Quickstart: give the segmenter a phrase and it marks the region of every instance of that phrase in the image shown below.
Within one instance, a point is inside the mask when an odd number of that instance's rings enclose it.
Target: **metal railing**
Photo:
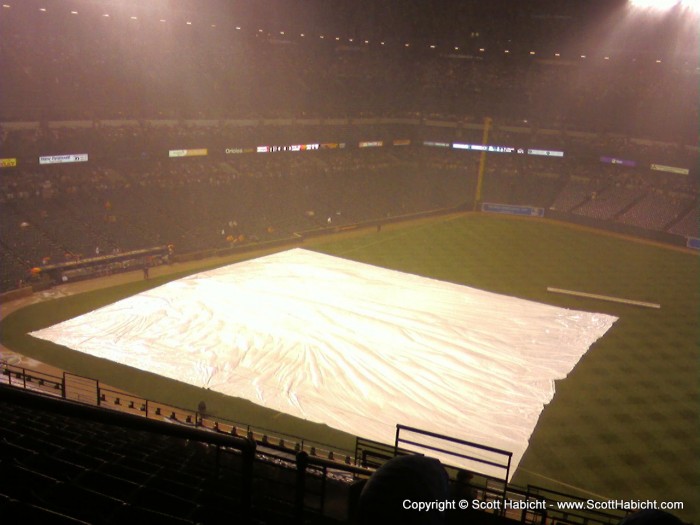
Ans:
[[[135,420],[142,419],[144,424],[158,424],[162,433],[162,420],[181,423],[165,426],[168,433],[221,446],[245,447],[248,442],[253,456],[263,461],[272,460],[278,467],[297,470],[294,485],[294,500],[289,503],[297,523],[303,523],[305,514],[325,515],[326,485],[331,474],[344,473],[351,481],[367,478],[384,463],[394,456],[417,453],[398,445],[403,444],[503,468],[504,478],[477,473],[479,482],[467,485],[481,501],[522,502],[522,507],[509,510],[502,505],[490,512],[522,523],[544,525],[559,523],[570,525],[612,525],[618,523],[625,514],[559,508],[558,502],[586,502],[584,498],[530,485],[522,489],[508,484],[511,453],[482,445],[398,424],[394,446],[357,437],[354,457],[349,453],[295,436],[281,435],[245,424],[212,418],[198,412],[169,405],[100,386],[99,381],[68,373],[59,376],[21,367],[0,360],[0,382],[16,388],[54,398],[56,412],[74,414],[77,409],[89,410],[92,418],[133,427]],[[486,451],[507,459],[502,462],[479,458],[471,452],[459,453],[400,436],[401,432],[438,439],[473,450]],[[248,480],[254,477],[252,459],[242,473]],[[250,507],[251,493],[244,491],[242,503]],[[316,480],[319,493],[314,495],[308,480]],[[461,469],[445,465],[448,471]]]
[[[221,434],[252,439],[260,446],[270,450],[288,454],[295,454],[303,451],[314,457],[325,458],[340,464],[354,464],[353,452],[324,443],[315,441],[299,436],[287,434],[241,422],[212,417],[208,414],[151,400],[116,390],[103,387],[98,380],[66,372],[58,376],[10,364],[5,361],[0,361],[0,381],[13,386],[84,404],[140,416],[150,419],[167,420]]]

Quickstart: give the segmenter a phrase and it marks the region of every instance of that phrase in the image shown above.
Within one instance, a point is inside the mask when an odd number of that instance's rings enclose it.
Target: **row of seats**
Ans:
[[[473,203],[478,170],[478,154],[446,152],[440,156],[426,148],[378,151],[339,151],[245,157],[225,162],[205,160],[163,164],[159,162],[129,162],[94,168],[103,174],[82,170],[90,184],[81,184],[79,176],[58,167],[55,179],[20,172],[0,182],[0,253],[7,263],[0,268],[3,290],[14,289],[33,267],[169,244],[173,244],[179,253],[228,248],[251,242],[290,238],[295,232],[384,220],[439,209],[450,209]],[[594,164],[581,166],[578,159],[537,161],[495,155],[488,160],[482,195],[483,201],[532,206],[688,236],[697,236],[697,225],[687,218],[696,213],[697,194],[669,178],[618,171],[602,171]]]
[[[4,421],[0,431],[0,506],[2,515],[41,515],[60,523],[122,523],[132,520],[149,523],[290,523],[294,521],[296,471],[293,464],[279,459],[273,462],[259,455],[255,462],[253,479],[247,481],[241,451],[209,444],[206,436],[199,441],[162,434],[157,430],[136,430],[118,423],[100,422],[60,414],[61,408],[37,407],[14,403],[12,399],[3,399],[8,393],[0,388],[0,404]],[[325,500],[340,499],[341,512],[347,513],[347,484],[326,480],[323,488],[313,479],[308,495],[310,504],[326,489]],[[241,495],[247,482],[253,483],[252,511],[247,510]],[[333,519],[318,515],[308,523],[334,523]],[[178,424],[163,422],[165,428]]]

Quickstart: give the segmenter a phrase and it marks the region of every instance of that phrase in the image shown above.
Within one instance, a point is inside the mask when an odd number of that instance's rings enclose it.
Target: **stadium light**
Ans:
[[[666,11],[674,8],[678,6],[684,9],[689,9],[700,13],[700,0],[629,0],[631,7],[641,9],[656,11]]]
[[[670,9],[675,5],[681,2],[679,0],[630,0],[631,6],[644,9],[665,10]]]
[[[48,10],[45,8],[39,8],[39,11],[41,12],[45,12]]]

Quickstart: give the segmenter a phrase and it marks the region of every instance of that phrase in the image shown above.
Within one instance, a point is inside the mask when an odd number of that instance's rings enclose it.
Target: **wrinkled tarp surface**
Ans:
[[[555,381],[566,377],[589,347],[609,329],[617,318],[602,314],[574,311],[364,264],[298,248],[186,277],[31,334],[76,350],[252,402],[372,440],[394,444],[395,424],[399,423],[513,452],[512,472],[524,454],[543,407],[554,397]],[[467,461],[442,457],[443,462],[501,476],[503,471],[480,468]]]

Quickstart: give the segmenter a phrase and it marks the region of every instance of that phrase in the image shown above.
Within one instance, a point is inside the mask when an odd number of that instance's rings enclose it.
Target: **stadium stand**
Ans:
[[[700,222],[700,220],[697,203],[694,201],[690,204],[690,208],[686,213],[679,221],[670,228],[671,232],[681,235],[690,236],[688,237],[694,236],[699,232],[697,227]]]
[[[99,388],[100,404],[77,402],[67,399],[67,380],[4,364],[0,378],[0,402],[5,422],[0,431],[0,507],[6,520],[33,517],[52,523],[121,523],[130,519],[159,523],[186,523],[317,524],[354,523],[361,491],[374,472],[397,454],[395,448],[363,440],[353,459],[337,452],[323,450],[303,441],[285,440],[209,418],[205,413],[196,415],[147,401],[127,402],[127,396]],[[469,494],[471,499],[490,504],[491,511],[447,512],[442,523],[474,523],[478,525],[511,525],[518,522],[543,523],[546,515],[527,508],[525,502],[578,501],[572,496],[536,487],[505,486],[500,479],[461,475],[459,469],[445,468],[451,495]],[[625,516],[625,512],[553,511],[551,518],[564,523],[589,523],[593,525],[613,525]],[[503,497],[523,503],[523,508],[502,512],[492,511]],[[151,414],[145,418],[143,410],[150,405]],[[399,458],[407,453],[401,448]]]
[[[617,220],[624,223],[631,224],[647,229],[659,230],[663,230],[679,218],[680,213],[691,204],[692,200],[689,196],[683,194],[667,195],[658,190],[653,190],[649,192],[632,207],[618,216]]]
[[[10,262],[2,267],[4,290],[13,289],[34,267],[76,259],[172,244],[182,253],[290,238],[297,232],[385,220],[413,214],[472,206],[479,163],[479,153],[429,147],[401,137],[434,133],[444,139],[475,140],[480,126],[444,131],[439,127],[444,121],[435,121],[434,126],[350,123],[341,130],[331,125],[313,126],[316,137],[331,135],[346,146],[340,149],[299,153],[284,151],[266,155],[213,153],[208,158],[153,160],[156,150],[139,160],[96,160],[87,166],[17,167],[0,181],[2,225],[0,232],[4,256]],[[557,212],[601,220],[600,227],[611,227],[615,222],[647,230],[696,237],[691,218],[687,230],[670,229],[697,203],[697,183],[685,176],[603,169],[585,154],[595,143],[568,152],[571,158],[531,158],[494,154],[489,156],[482,199],[489,202],[537,206]],[[215,140],[216,127],[191,125],[160,128],[151,136],[162,154],[175,135],[190,141]],[[295,125],[246,127],[248,145],[273,140],[301,143],[294,133]],[[523,146],[534,140],[528,128],[498,134],[503,143]],[[663,145],[656,149],[647,145],[643,153],[652,158],[663,157]],[[358,149],[357,144],[369,142],[387,144],[380,147]],[[311,132],[303,128],[299,138],[313,141]],[[354,141],[358,138],[384,137],[382,141]],[[125,133],[114,133],[116,149]],[[396,140],[408,146],[392,146]],[[73,144],[70,132],[66,143]]]
[[[606,220],[610,220],[635,203],[642,195],[642,191],[637,188],[632,188],[615,185],[615,186],[605,188],[601,191],[596,193],[588,200],[579,206],[574,211],[575,214]]]

